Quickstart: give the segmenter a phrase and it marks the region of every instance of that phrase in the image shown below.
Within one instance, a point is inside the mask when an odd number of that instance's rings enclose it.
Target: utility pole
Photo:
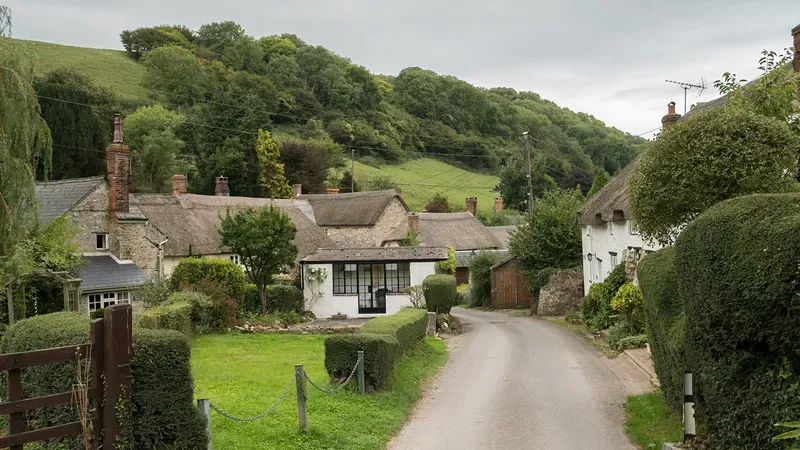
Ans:
[[[531,214],[532,210],[532,188],[531,165],[529,139],[528,131],[523,133],[524,148],[526,156],[527,170],[527,199],[528,213]]]
[[[349,192],[355,192],[354,185],[354,169],[355,157],[354,150],[355,149],[351,148],[351,191]]]

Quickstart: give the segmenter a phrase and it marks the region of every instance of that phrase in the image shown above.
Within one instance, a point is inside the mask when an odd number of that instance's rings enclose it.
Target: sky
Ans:
[[[382,1],[354,0],[318,1],[232,0],[225,2],[205,0],[0,0],[12,9],[13,37],[87,47],[122,49],[118,36],[122,30],[161,24],[182,24],[194,29],[207,22],[234,20],[255,37],[292,32],[310,44],[324,46],[377,73],[395,75],[405,67],[416,66],[455,76],[481,87],[501,86],[533,91],[561,106],[587,113],[624,131],[649,137],[659,127],[668,102],[675,101],[682,113],[684,90],[666,79],[698,84],[704,78],[708,89],[698,98],[698,89],[688,91],[688,105],[717,98],[713,82],[727,71],[749,80],[759,74],[757,62],[762,49],[781,50],[792,45],[791,29],[800,23],[800,0],[725,1],[695,0],[654,1],[650,0],[536,0],[448,1],[426,0]]]

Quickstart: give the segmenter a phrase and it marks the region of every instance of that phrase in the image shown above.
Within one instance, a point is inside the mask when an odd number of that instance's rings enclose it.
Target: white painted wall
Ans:
[[[585,225],[581,227],[583,256],[584,290],[587,294],[592,283],[602,282],[615,265],[625,261],[627,250],[633,248],[639,248],[645,251],[652,251],[660,249],[660,245],[644,241],[636,231],[634,220],[625,220],[627,221],[608,222],[602,226]],[[611,263],[613,258],[612,253],[616,253],[616,264]],[[593,258],[591,262],[587,259],[587,254],[592,254]]]
[[[164,276],[170,276],[175,267],[184,257],[169,256],[165,256],[163,261],[164,265]],[[212,258],[222,258],[228,260],[233,253],[221,253],[223,254],[203,255],[203,257]],[[244,266],[240,264],[243,269],[244,271]]]
[[[382,314],[358,314],[358,295],[333,295],[333,272],[332,263],[317,263],[315,264],[304,264],[303,269],[310,267],[320,267],[326,269],[329,275],[319,289],[320,295],[317,300],[311,303],[312,289],[308,282],[304,282],[304,297],[306,301],[306,309],[310,310],[319,318],[328,318],[337,313],[347,314],[348,317],[374,317]],[[410,262],[410,279],[411,285],[420,285],[426,276],[435,273],[435,262]],[[386,300],[386,315],[397,313],[401,308],[412,306],[408,296],[401,294],[388,294]]]

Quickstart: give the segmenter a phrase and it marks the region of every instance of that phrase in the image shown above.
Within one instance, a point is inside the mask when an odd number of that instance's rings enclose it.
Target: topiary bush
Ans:
[[[359,329],[358,333],[377,334],[388,334],[394,336],[398,341],[403,352],[407,351],[423,340],[427,329],[427,314],[424,310],[408,308],[404,308],[394,314],[387,316],[383,316],[372,319],[367,322]]]
[[[224,286],[227,290],[229,296],[238,301],[243,301],[246,285],[245,275],[241,267],[228,259],[222,258],[184,258],[176,265],[171,274],[170,281],[173,292],[188,286],[199,285],[203,280]]]
[[[423,288],[428,311],[447,314],[456,303],[457,293],[457,283],[454,275],[433,274],[426,277],[423,281]]]
[[[328,373],[333,379],[340,379],[348,376],[356,363],[358,356],[358,351],[364,351],[365,384],[372,390],[377,390],[383,387],[389,377],[393,374],[395,365],[401,354],[400,344],[396,338],[387,334],[379,334],[359,333],[357,334],[343,334],[331,335],[325,339],[325,366]]]
[[[800,252],[800,194],[774,194],[740,197],[717,204],[698,217],[682,231],[676,242],[675,263],[680,295],[685,309],[687,364],[695,374],[698,424],[715,448],[736,449],[783,449],[789,444],[770,440],[776,434],[775,423],[794,419],[800,416],[800,321],[800,272],[797,265]]]
[[[139,314],[138,324],[141,328],[152,329],[164,329],[177,331],[189,336],[193,335],[195,328],[192,319],[192,313],[193,309],[192,304],[185,302],[177,302],[151,308]]]
[[[270,285],[266,287],[267,305],[267,312],[288,312],[292,311],[298,313],[303,312],[304,302],[303,292],[298,288],[292,285]]]

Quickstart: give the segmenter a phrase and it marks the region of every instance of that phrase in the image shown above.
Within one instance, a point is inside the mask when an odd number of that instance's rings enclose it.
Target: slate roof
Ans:
[[[466,212],[459,212],[455,213],[418,213],[420,225],[420,230],[418,237],[421,245],[433,247],[445,247],[450,244],[457,250],[490,249],[500,248],[501,244],[487,228],[470,214]],[[406,237],[408,230],[408,222],[406,221],[399,226],[386,238],[384,242],[398,241]]]
[[[502,249],[507,249],[510,236],[510,233],[517,228],[516,225],[511,225],[507,226],[494,226],[486,227],[487,229],[495,238],[500,244]]]
[[[45,182],[37,182],[35,188],[37,202],[41,205],[38,214],[39,220],[43,225],[47,225],[53,220],[59,217],[70,210],[96,188],[100,184],[104,182],[104,176],[97,176],[93,177],[78,178]]]
[[[472,260],[475,256],[481,252],[481,250],[471,250],[469,251],[456,251],[457,268],[468,268]],[[490,252],[496,254],[498,259],[508,257],[510,254],[508,250],[482,250],[483,251]]]
[[[78,276],[83,279],[81,288],[83,292],[100,291],[104,291],[127,288],[128,289],[141,285],[147,280],[146,274],[135,264],[131,262],[120,262],[111,256],[84,256],[86,264],[78,270]]]
[[[275,199],[184,194],[179,197],[172,194],[130,194],[130,204],[143,214],[168,240],[164,245],[164,256],[188,256],[191,248],[191,253],[195,255],[220,254],[230,252],[221,243],[218,231],[222,219],[229,210],[233,213],[238,210],[250,207],[276,206],[288,214],[297,229],[297,233],[294,241],[298,248],[298,259],[315,252],[319,248],[336,246],[326,233],[308,217],[313,217],[308,204],[305,200],[283,200]]]
[[[339,249],[325,248],[317,250],[317,252],[302,259],[303,263],[322,262],[372,262],[395,261],[433,261],[446,260],[448,257],[447,249],[442,247],[385,247],[383,248]]]
[[[320,226],[371,226],[375,224],[391,201],[396,198],[400,201],[407,211],[409,210],[399,193],[395,190],[383,190],[351,193],[331,194],[308,194],[300,195],[297,199],[306,200],[312,206],[316,223]]]

